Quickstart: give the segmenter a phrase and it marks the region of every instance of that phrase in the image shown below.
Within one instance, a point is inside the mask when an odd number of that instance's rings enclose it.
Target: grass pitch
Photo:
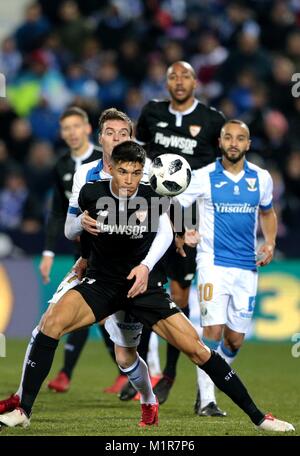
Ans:
[[[60,394],[48,391],[45,382],[36,402],[30,428],[24,429],[19,428],[11,429],[6,428],[1,431],[1,435],[62,436],[86,436],[90,435],[117,436],[242,436],[259,435],[246,415],[222,393],[218,392],[218,405],[229,414],[226,418],[198,418],[193,412],[196,378],[195,368],[183,354],[180,358],[177,379],[168,400],[160,409],[160,422],[158,428],[139,429],[137,425],[140,415],[139,402],[121,402],[117,396],[103,393],[103,389],[112,383],[117,373],[101,341],[88,341],[74,374],[71,388],[68,393]],[[296,432],[291,435],[300,435],[300,389],[299,385],[300,369],[300,359],[291,357],[291,344],[260,344],[247,342],[241,351],[234,366],[245,383],[253,398],[262,410],[271,412],[276,416],[294,424]],[[10,340],[7,343],[7,358],[0,358],[0,399],[4,398],[17,389],[26,342]],[[53,366],[48,378],[53,377],[61,365],[62,357],[62,342],[55,357]],[[160,347],[162,368],[165,360],[165,343],[161,342]]]

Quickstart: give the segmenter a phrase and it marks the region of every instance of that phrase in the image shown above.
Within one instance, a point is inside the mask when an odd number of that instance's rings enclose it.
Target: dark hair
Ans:
[[[61,121],[68,117],[73,116],[78,116],[82,118],[86,123],[89,123],[88,115],[87,114],[84,110],[80,108],[75,106],[70,106],[72,107],[67,108],[61,115],[59,120]]]
[[[125,141],[120,143],[114,147],[111,157],[111,161],[115,164],[119,162],[135,162],[139,163],[144,166],[146,158],[146,153],[142,146],[133,141]]]
[[[132,136],[133,130],[133,124],[130,118],[124,112],[120,111],[115,108],[109,108],[102,112],[101,116],[100,116],[98,125],[99,127],[99,133],[101,134],[103,127],[104,123],[109,120],[118,120],[126,122],[128,124],[129,128],[130,137]]]

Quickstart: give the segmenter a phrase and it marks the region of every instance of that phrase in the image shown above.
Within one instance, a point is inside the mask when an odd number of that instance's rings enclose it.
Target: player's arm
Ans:
[[[146,291],[148,286],[148,278],[150,273],[155,265],[162,257],[170,245],[173,239],[173,232],[169,217],[168,217],[167,213],[165,213],[159,217],[159,223],[157,233],[146,256],[139,265],[132,269],[127,278],[129,281],[135,277],[135,282],[129,291],[127,296],[132,298]]]
[[[96,221],[90,217],[87,211],[81,211],[79,204],[79,197],[81,190],[85,183],[85,173],[84,175],[79,167],[79,170],[75,173],[73,181],[72,193],[71,197],[69,201],[69,206],[67,216],[65,222],[64,232],[66,237],[71,240],[75,240],[79,236],[80,236],[84,229],[92,234],[98,234],[98,231],[96,229]]]
[[[262,257],[257,261],[257,266],[264,266],[270,263],[272,260],[274,253],[277,231],[277,217],[273,208],[273,207],[267,210],[260,210],[259,215],[260,223],[264,238],[264,244],[259,248],[258,255]]]
[[[42,259],[39,267],[44,283],[48,283],[50,280],[50,274],[54,259],[55,253],[54,253],[57,240],[63,231],[65,218],[64,200],[65,198],[63,190],[60,184],[59,177],[56,169],[55,171],[54,178],[54,192],[52,200],[51,208],[48,220],[46,225],[45,242],[45,247],[42,253]]]
[[[264,243],[257,252],[259,257],[257,262],[257,266],[264,266],[270,263],[273,257],[277,232],[277,218],[275,212],[273,208],[272,200],[273,196],[273,182],[271,176],[268,171],[263,171],[259,176],[261,191],[261,196],[259,204],[259,208],[260,210],[259,215],[259,219],[264,238]]]

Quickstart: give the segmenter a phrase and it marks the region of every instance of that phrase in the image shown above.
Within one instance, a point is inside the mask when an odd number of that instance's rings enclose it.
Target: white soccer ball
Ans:
[[[191,169],[189,164],[186,159],[176,154],[163,154],[156,157],[151,164],[149,170],[149,181],[153,190],[160,195],[167,196],[174,196],[183,192],[189,185],[191,178]]]

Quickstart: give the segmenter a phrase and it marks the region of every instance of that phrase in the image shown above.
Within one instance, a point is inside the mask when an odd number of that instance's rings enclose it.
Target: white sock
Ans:
[[[23,387],[22,387],[25,370],[33,342],[34,342],[35,338],[39,331],[39,327],[38,326],[32,331],[32,335],[29,343],[26,350],[23,363],[22,372],[20,383],[18,389],[15,394],[19,396],[21,398],[23,390]]]
[[[152,376],[157,376],[161,375],[161,370],[159,354],[159,341],[158,337],[156,333],[152,332],[150,338],[148,352],[147,357],[147,361],[151,377]]]
[[[141,404],[156,404],[156,398],[153,392],[150,379],[149,372],[147,365],[143,359],[137,354],[137,358],[135,362],[128,368],[124,369],[119,366],[121,371],[127,375],[129,380],[134,387],[140,394],[140,400]]]
[[[233,362],[238,353],[239,350],[233,351],[224,346],[224,341],[222,340],[217,350],[216,350],[220,356],[222,356],[229,365]]]
[[[215,386],[211,379],[203,370],[198,367],[196,368],[197,372],[197,379],[198,387],[200,391],[201,407],[201,409],[207,405],[211,402],[212,402],[216,403],[215,390]]]

